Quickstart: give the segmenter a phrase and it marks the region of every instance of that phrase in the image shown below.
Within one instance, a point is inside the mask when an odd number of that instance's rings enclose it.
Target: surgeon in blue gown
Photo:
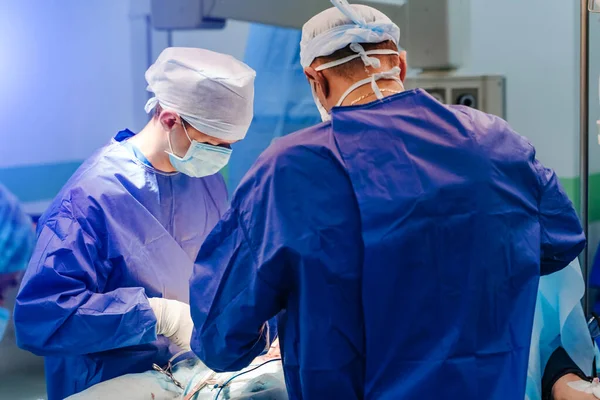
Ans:
[[[35,241],[32,219],[23,209],[19,201],[7,188],[0,184],[0,340],[1,342],[9,325],[11,313],[6,302],[6,295],[8,291],[16,287],[22,276],[32,252]]]
[[[190,306],[195,326],[191,347],[208,366],[220,372],[244,368],[262,349],[266,341],[264,322],[278,314],[280,343],[288,391],[291,399],[524,399],[534,312],[540,276],[564,269],[584,249],[585,239],[576,213],[553,172],[537,162],[533,146],[501,119],[469,108],[442,105],[422,90],[405,91],[402,83],[406,69],[405,53],[398,54],[399,28],[384,15],[371,7],[348,5],[345,0],[334,0],[337,6],[314,17],[304,26],[300,57],[324,123],[278,139],[264,152],[236,189],[231,207],[201,247],[190,283]]]
[[[63,188],[39,222],[37,245],[17,297],[15,313],[18,346],[44,357],[49,400],[63,399],[92,385],[124,374],[151,370],[153,362],[163,367],[174,354],[189,348],[192,326],[188,303],[188,282],[196,255],[204,239],[223,214],[228,204],[226,185],[218,171],[228,163],[231,144],[244,138],[252,118],[255,71],[232,57],[200,49],[168,47],[146,73],[148,89],[154,93],[145,109],[153,115],[147,126],[137,135],[127,130],[118,133],[111,142],[85,161]]]

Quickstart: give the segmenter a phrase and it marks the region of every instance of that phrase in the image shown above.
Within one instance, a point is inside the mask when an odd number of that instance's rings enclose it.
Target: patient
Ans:
[[[256,358],[247,369],[234,373],[216,373],[212,371],[197,359],[187,359],[180,362],[176,362],[172,370],[174,380],[161,371],[150,371],[143,373],[125,375],[111,380],[100,383],[80,393],[71,396],[66,400],[98,400],[124,398],[131,400],[171,400],[175,399],[198,400],[212,400],[217,398],[221,400],[288,400],[281,361],[278,340],[275,341],[266,353]]]
[[[585,287],[579,263],[576,259],[564,270],[542,277],[539,282],[530,352],[526,399],[531,400],[594,400],[595,396],[577,391],[569,386],[570,382],[582,380],[591,375],[594,358],[594,350],[590,331],[581,304],[585,291]]]
[[[587,380],[586,376],[583,372],[573,361],[562,347],[554,352],[547,365],[543,376],[542,385],[543,400],[597,400],[595,395],[579,392],[569,386],[568,383],[583,379]]]
[[[583,295],[583,283],[579,263],[575,260],[570,266],[557,274],[541,278],[536,307],[528,375],[527,400],[597,400],[593,395],[580,392],[570,387],[569,382],[585,379],[590,374],[593,356],[590,336],[579,300]],[[246,369],[244,374],[227,383],[237,373],[226,373],[218,374],[211,371],[198,360],[181,362],[174,370],[174,375],[184,389],[179,388],[173,381],[161,372],[151,371],[145,373],[127,375],[94,386],[79,394],[72,396],[68,400],[85,400],[113,398],[122,398],[125,393],[130,400],[144,400],[151,398],[158,400],[181,398],[192,400],[214,399],[218,391],[222,390],[218,399],[226,399],[283,400],[287,399],[279,348],[277,339],[267,353],[259,357]],[[560,290],[554,284],[553,279],[561,282]],[[561,344],[556,348],[558,340]]]
[[[173,396],[184,396],[184,391],[178,388],[165,376],[158,372],[152,371],[142,374],[130,374],[95,386],[79,394],[72,396],[68,400],[87,400],[113,398],[117,398],[125,393],[138,395],[140,400],[149,398],[149,394],[156,400],[164,400],[177,398]],[[563,348],[559,348],[553,355],[547,365],[542,382],[543,400],[597,400],[593,395],[578,392],[567,384],[587,377],[581,370],[570,358]],[[234,393],[229,392],[227,396],[222,398],[241,400],[251,395],[253,400],[287,400],[281,362],[276,361],[271,369],[266,370],[267,365],[244,381],[236,389]],[[279,348],[277,344],[268,354],[258,357],[248,369],[279,358]],[[192,400],[215,399],[216,390],[208,386],[191,398]],[[232,374],[216,374],[209,383],[213,386],[219,381],[218,375],[222,375],[221,384]],[[203,375],[201,379],[206,377],[207,368],[198,368],[196,363],[195,375]],[[189,374],[184,386],[192,386],[193,375]],[[194,371],[194,366],[190,366],[190,371]],[[129,396],[131,400],[139,399]]]

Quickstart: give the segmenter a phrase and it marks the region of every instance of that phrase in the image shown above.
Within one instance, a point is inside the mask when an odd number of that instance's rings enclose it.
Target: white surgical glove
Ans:
[[[189,305],[179,301],[161,298],[149,298],[148,300],[157,320],[156,331],[157,335],[162,335],[168,338],[183,350],[191,351],[190,345],[193,328],[193,322],[191,318],[190,309]]]

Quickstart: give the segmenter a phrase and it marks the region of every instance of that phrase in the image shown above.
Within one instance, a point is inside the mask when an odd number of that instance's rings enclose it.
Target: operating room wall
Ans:
[[[0,14],[0,118],[2,122],[0,154],[0,181],[25,203],[27,210],[35,214],[43,211],[51,199],[85,158],[107,142],[119,130],[125,128],[140,130],[148,120],[143,108],[147,97],[144,71],[166,45],[202,47],[231,54],[243,60],[248,24],[234,21],[229,22],[223,31],[198,31],[166,33],[149,29],[149,0],[24,0],[3,2]]]
[[[121,0],[20,0],[0,2],[0,181],[26,203],[29,210],[35,213],[42,211],[47,201],[52,198],[84,158],[109,140],[116,130],[132,123],[132,100],[128,5]],[[16,348],[14,330],[11,323],[4,338],[0,343],[0,376],[10,373],[35,373],[42,368],[42,359]],[[5,298],[5,307],[13,309],[15,291],[10,291]]]
[[[0,118],[2,124],[0,131],[0,180],[24,202],[33,203],[51,198],[84,158],[109,140],[116,130],[132,124],[131,58],[130,53],[128,3],[121,0],[21,0],[2,2],[0,17]]]

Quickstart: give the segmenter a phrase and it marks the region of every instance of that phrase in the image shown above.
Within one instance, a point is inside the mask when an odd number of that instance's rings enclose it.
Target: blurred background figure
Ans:
[[[14,326],[12,316],[17,290],[32,252],[35,241],[34,223],[31,218],[23,209],[18,199],[0,183],[0,359],[6,362],[0,362],[0,388],[4,388],[3,382],[25,375],[32,378],[33,386],[37,386],[42,394],[44,385],[38,380],[43,373],[43,360],[28,352],[18,349],[15,342]],[[6,393],[0,389],[0,399]]]
[[[5,335],[7,329],[11,324],[12,304],[11,293],[18,285],[31,255],[35,240],[33,221],[22,209],[17,198],[0,184],[0,342]]]

